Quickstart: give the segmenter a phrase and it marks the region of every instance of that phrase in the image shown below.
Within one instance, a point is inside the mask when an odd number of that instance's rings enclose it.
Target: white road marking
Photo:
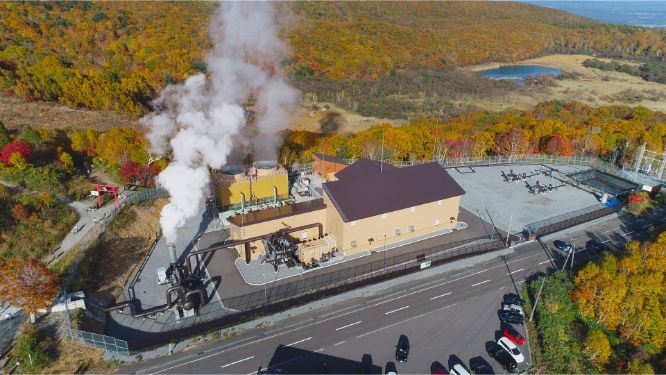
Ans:
[[[610,241],[611,240],[606,240],[604,241],[600,242],[602,243],[606,243]]]
[[[357,339],[366,336],[392,327],[412,320],[417,319],[430,314],[440,311],[453,306],[457,305],[457,303],[453,303],[455,304],[448,305],[444,307],[436,309],[432,311],[415,316],[398,322],[392,324],[372,331],[356,336]]]
[[[537,264],[540,265],[547,263],[551,263],[551,261],[549,260],[544,261]]]
[[[430,298],[430,300],[434,300],[451,294],[453,292],[450,292],[446,293],[433,297]]]
[[[519,284],[524,282],[527,280],[521,280],[519,281],[518,281],[514,284]]]
[[[316,353],[319,352],[323,351],[324,349],[325,348],[321,348],[315,351]]]
[[[525,270],[523,268],[513,271],[510,272],[506,274],[508,275],[512,275],[511,274],[519,272]]]
[[[353,323],[337,328],[336,327],[336,331],[349,327],[356,325],[362,322],[363,321],[358,321],[354,323]]]
[[[498,289],[501,290],[507,287],[505,286],[503,286]]]
[[[410,307],[411,306],[407,305],[397,309],[386,312],[385,311],[385,315],[387,315],[401,310],[406,309]]]
[[[471,285],[472,287],[475,286],[476,286],[492,281],[488,279],[489,280],[487,280],[477,283]]]
[[[346,342],[347,341],[340,341],[342,342],[335,343],[334,346],[337,346],[342,344]]]
[[[235,364],[249,360],[255,357],[253,356],[243,359],[227,364],[220,367],[223,368],[234,365]]]
[[[308,337],[308,338],[297,341],[286,345],[284,346],[294,346],[292,345],[298,344],[309,340],[313,337]]]

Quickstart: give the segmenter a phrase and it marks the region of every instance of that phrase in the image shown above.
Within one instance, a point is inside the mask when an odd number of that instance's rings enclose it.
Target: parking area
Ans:
[[[589,170],[589,167],[533,164],[513,164],[509,165],[454,168],[448,168],[447,171],[466,192],[461,201],[461,206],[507,232],[510,224],[512,234],[521,231],[525,225],[594,205],[599,203],[596,197],[590,192],[561,182],[569,180],[566,174]],[[512,174],[520,178],[512,182],[508,182],[506,177]],[[544,189],[544,193],[532,193],[539,190],[538,185]]]

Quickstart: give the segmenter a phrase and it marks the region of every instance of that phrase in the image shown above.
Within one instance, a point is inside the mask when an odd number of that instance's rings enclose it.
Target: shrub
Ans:
[[[12,165],[11,160],[12,155],[16,153],[20,154],[26,162],[31,162],[33,155],[33,149],[31,145],[27,142],[22,140],[16,140],[9,143],[4,146],[0,155],[0,159],[4,164],[8,166]]]
[[[639,192],[632,195],[628,197],[628,202],[625,208],[627,212],[635,216],[640,216],[650,207],[652,203],[648,193],[646,192]]]
[[[52,338],[41,334],[34,325],[27,325],[18,339],[12,351],[12,356],[16,358],[20,364],[20,373],[36,373],[50,364],[51,360],[48,354],[52,349],[54,343]]]

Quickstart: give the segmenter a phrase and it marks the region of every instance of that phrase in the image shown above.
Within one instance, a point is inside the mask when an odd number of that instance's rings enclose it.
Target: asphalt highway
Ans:
[[[434,365],[442,364],[448,369],[457,361],[470,368],[470,360],[489,363],[497,374],[502,372],[501,367],[485,353],[485,342],[496,340],[499,334],[499,322],[497,315],[503,293],[516,292],[527,279],[561,266],[565,255],[553,249],[553,239],[574,240],[577,247],[582,247],[575,257],[577,265],[599,256],[595,251],[583,249],[585,242],[594,239],[607,245],[609,250],[617,249],[627,239],[644,236],[654,224],[666,221],[663,209],[644,219],[636,220],[624,215],[610,217],[535,241],[518,245],[510,256],[496,259],[425,280],[410,281],[382,292],[370,299],[353,299],[301,315],[293,317],[293,321],[280,322],[270,327],[251,330],[231,339],[204,344],[192,350],[140,363],[120,370],[129,373],[256,373],[260,370],[269,373],[358,373],[363,363],[372,361],[372,373],[384,373],[387,364],[394,363],[398,373],[429,373]],[[410,341],[411,349],[407,363],[395,363],[395,346],[400,335],[406,335]],[[527,368],[531,359],[526,344],[520,348],[526,358],[521,368]]]

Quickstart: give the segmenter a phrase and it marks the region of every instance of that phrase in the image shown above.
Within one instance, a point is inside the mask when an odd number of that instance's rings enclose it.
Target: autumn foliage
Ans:
[[[21,140],[15,140],[3,146],[0,156],[0,160],[6,165],[12,165],[12,155],[17,154],[21,155],[23,159],[27,162],[32,161],[33,152],[33,148],[28,142]]]
[[[59,289],[59,281],[56,275],[42,263],[39,260],[33,259],[22,260],[17,258],[12,258],[0,264],[0,299],[6,301],[15,306],[22,308],[31,313],[39,309],[47,307],[56,296]]]

